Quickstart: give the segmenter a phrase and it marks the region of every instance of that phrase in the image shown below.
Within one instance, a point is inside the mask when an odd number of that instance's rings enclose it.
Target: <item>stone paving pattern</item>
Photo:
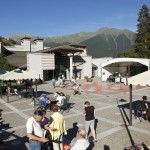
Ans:
[[[129,103],[129,87],[122,84],[109,83],[101,82],[99,78],[95,78],[93,82],[85,82],[85,80],[78,81],[81,83],[84,90],[81,95],[73,95],[69,85],[64,88],[58,87],[54,89],[50,83],[46,83],[38,86],[38,92],[41,91],[49,93],[49,97],[50,96],[57,91],[61,91],[66,94],[70,95],[70,99],[71,107],[68,111],[64,111],[63,114],[66,120],[66,127],[68,131],[68,134],[65,138],[65,140],[70,140],[72,146],[76,140],[76,135],[78,128],[84,128],[84,117],[83,113],[84,103],[87,100],[91,102],[91,105],[94,105],[96,110],[96,129],[98,141],[97,143],[93,143],[93,150],[122,150],[126,147],[131,145],[131,143],[136,143],[140,144],[144,141],[150,141],[150,122],[143,120],[140,122],[139,118],[135,118],[133,113],[132,116],[132,126],[129,126],[129,107],[118,107],[119,104],[123,106]],[[0,140],[3,140],[8,146],[8,150],[25,150],[29,149],[28,140],[26,136],[26,130],[25,125],[27,120],[33,113],[35,109],[32,105],[28,105],[31,103],[31,99],[24,98],[20,98],[17,96],[13,96],[9,97],[9,103],[5,103],[7,102],[6,96],[2,96],[0,100],[0,104],[1,118],[0,122],[1,132]],[[150,101],[150,87],[133,86],[133,101],[141,100],[142,95],[148,95],[148,101]],[[47,117],[50,117],[51,112],[47,112]],[[91,139],[92,134],[90,132],[89,139]],[[127,101],[121,102],[120,99],[123,99]]]

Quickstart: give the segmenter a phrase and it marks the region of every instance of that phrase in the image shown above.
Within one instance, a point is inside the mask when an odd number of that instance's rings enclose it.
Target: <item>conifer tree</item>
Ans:
[[[143,5],[138,15],[139,16],[137,22],[138,20],[137,29],[137,35],[134,45],[135,51],[141,59],[142,58],[150,58],[150,17],[149,8],[145,5]]]

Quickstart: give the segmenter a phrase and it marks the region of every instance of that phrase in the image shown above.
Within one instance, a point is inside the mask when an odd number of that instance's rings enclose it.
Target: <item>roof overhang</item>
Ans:
[[[131,65],[140,64],[147,66],[149,66],[150,60],[150,59],[146,59],[134,58],[115,58],[117,59],[112,59],[102,64],[102,68],[111,67],[116,67],[125,66],[123,67]]]
[[[65,46],[60,46],[52,48],[50,48],[38,51],[38,52],[45,53],[61,53],[65,54],[72,53],[73,54],[78,52],[82,53],[83,51],[84,50],[73,47],[69,45],[63,45]]]

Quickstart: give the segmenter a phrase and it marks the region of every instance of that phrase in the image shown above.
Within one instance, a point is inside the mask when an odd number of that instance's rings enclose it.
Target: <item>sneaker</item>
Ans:
[[[97,139],[95,137],[94,142],[97,142]]]

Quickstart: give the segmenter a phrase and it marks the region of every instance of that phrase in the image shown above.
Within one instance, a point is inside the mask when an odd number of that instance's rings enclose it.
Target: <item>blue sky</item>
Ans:
[[[136,29],[138,14],[143,4],[146,4],[150,9],[150,0],[23,0],[1,0],[0,5],[0,19],[1,17],[0,26],[0,36],[7,37],[12,34],[30,34],[45,37],[66,35],[81,32],[92,32],[97,30],[103,27],[109,27],[121,29],[128,29],[132,31],[136,31]]]

